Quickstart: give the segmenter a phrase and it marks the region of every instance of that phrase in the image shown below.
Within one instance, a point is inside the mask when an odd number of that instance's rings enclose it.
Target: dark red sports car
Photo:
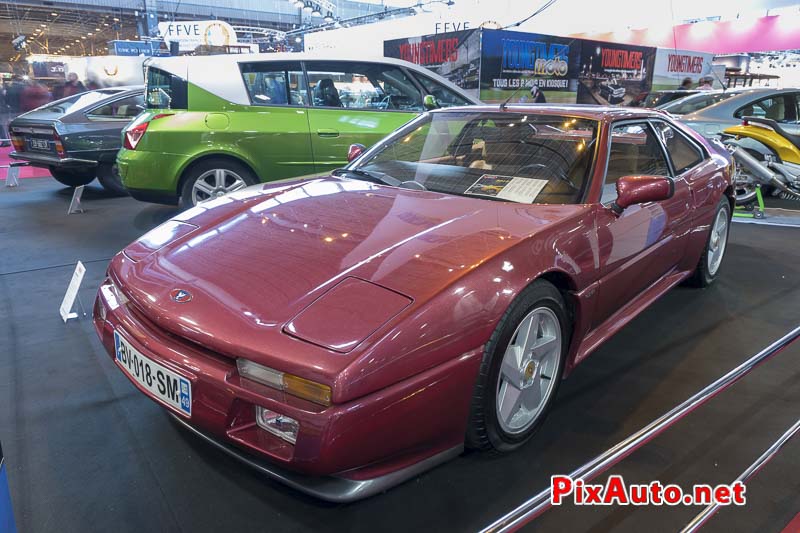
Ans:
[[[182,425],[245,462],[294,487],[329,501],[349,501],[377,493],[461,452],[465,447],[509,451],[521,446],[543,422],[562,378],[602,343],[673,286],[684,281],[705,287],[718,275],[726,244],[733,200],[730,158],[724,150],[658,112],[577,106],[448,108],[424,114],[328,177],[259,185],[198,205],[142,237],[113,258],[95,305],[96,330],[116,364],[143,393],[163,405]]]

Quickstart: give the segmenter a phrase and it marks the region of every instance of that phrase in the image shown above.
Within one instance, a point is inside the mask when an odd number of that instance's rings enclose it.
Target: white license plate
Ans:
[[[126,374],[138,383],[154,397],[170,407],[187,416],[191,416],[192,395],[191,382],[186,378],[168,369],[143,355],[126,341],[119,333],[115,331],[116,361]]]
[[[29,141],[31,149],[40,150],[50,150],[49,143],[46,139],[31,138]]]

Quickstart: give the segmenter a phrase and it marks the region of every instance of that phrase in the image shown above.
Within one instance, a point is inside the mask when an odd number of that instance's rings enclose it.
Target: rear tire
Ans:
[[[483,359],[475,386],[466,437],[466,445],[474,449],[507,452],[520,447],[532,437],[545,420],[556,394],[561,380],[572,327],[563,298],[555,286],[544,280],[537,280],[527,287],[507,309],[485,347]],[[526,335],[526,323],[532,324]]]
[[[121,179],[116,170],[116,165],[106,164],[101,164],[97,170],[97,178],[103,188],[108,192],[116,196],[127,196],[129,193],[122,184]]]
[[[723,196],[719,203],[713,219],[706,244],[695,271],[687,281],[688,285],[701,288],[711,285],[717,278],[726,249],[731,222],[731,208],[727,197]]]
[[[200,203],[258,183],[258,179],[248,167],[241,163],[225,158],[209,158],[198,163],[188,169],[181,190],[181,203],[184,208],[192,207]]]
[[[49,170],[54,179],[55,179],[62,184],[69,187],[77,187],[89,184],[95,179],[94,169],[84,168],[73,170],[58,169],[54,167],[50,167]]]

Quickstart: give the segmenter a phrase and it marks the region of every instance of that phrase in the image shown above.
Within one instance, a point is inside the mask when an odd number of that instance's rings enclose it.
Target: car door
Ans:
[[[207,113],[206,126],[213,131],[217,148],[239,154],[252,164],[261,182],[311,174],[315,172],[308,117],[309,107],[306,79],[300,61],[269,61],[240,62],[242,78],[251,103],[236,112],[222,113]]]
[[[143,91],[140,93],[130,94],[104,101],[101,105],[92,108],[85,112],[79,123],[69,124],[67,133],[61,137],[70,156],[76,158],[97,160],[103,163],[113,164],[117,152],[121,146],[121,131],[127,124],[145,108]]]
[[[612,123],[611,135],[605,179],[600,200],[602,206],[598,211],[597,221],[600,265],[600,281],[596,316],[600,323],[667,274],[675,270],[682,257],[686,242],[686,229],[691,219],[691,198],[687,183],[683,178],[674,176],[662,142],[653,126],[645,120]],[[618,215],[609,207],[616,199],[616,180],[625,175],[651,175],[664,176],[674,180],[674,194],[668,200],[632,205]]]
[[[325,172],[346,165],[349,145],[359,143],[369,147],[416,116],[423,110],[422,95],[417,86],[403,69],[394,66],[374,63],[326,61],[310,61],[305,63],[312,102],[309,112],[309,122],[316,172]]]

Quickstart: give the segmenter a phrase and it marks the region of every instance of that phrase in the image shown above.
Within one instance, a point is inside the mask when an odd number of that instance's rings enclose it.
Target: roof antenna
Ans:
[[[516,96],[520,89],[523,89],[522,84],[520,84],[520,86],[516,88],[512,94],[499,106],[500,111],[505,111],[508,103]]]

